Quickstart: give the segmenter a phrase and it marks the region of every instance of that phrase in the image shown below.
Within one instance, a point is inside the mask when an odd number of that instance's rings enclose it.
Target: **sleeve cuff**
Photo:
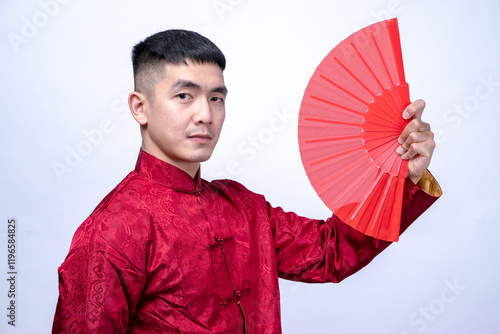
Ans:
[[[418,187],[426,193],[432,196],[436,197],[440,197],[442,194],[442,190],[440,186],[437,181],[428,170],[426,170],[417,184]]]

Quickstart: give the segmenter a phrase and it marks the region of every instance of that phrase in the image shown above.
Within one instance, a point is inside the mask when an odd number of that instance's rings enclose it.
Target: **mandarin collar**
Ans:
[[[138,159],[136,164],[135,171],[140,174],[169,188],[171,188],[177,191],[189,193],[196,193],[201,187],[200,169],[196,174],[194,180],[189,174],[178,168],[168,163],[161,160],[146,152],[141,148]]]

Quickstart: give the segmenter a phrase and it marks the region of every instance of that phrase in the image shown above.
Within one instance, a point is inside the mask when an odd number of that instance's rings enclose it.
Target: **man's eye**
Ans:
[[[221,103],[222,101],[223,103],[223,99],[219,97],[214,97],[213,96],[212,101]]]
[[[177,96],[181,99],[187,99],[188,98],[188,94],[184,93],[182,93]]]

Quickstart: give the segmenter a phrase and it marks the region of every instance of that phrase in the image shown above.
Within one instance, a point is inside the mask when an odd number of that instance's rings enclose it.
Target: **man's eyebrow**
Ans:
[[[228,91],[227,87],[225,86],[219,86],[221,87],[217,87],[212,90],[212,91],[217,93],[221,93],[225,95],[227,95]]]
[[[172,89],[189,88],[193,88],[199,90],[201,90],[201,86],[193,81],[180,79],[181,80],[177,80],[172,86]],[[221,93],[225,95],[227,95],[228,90],[226,86],[218,86],[220,87],[216,87],[211,90],[212,92]]]
[[[190,88],[201,89],[201,86],[198,84],[194,82],[187,80],[177,80],[172,86],[172,88],[176,89],[179,88]]]

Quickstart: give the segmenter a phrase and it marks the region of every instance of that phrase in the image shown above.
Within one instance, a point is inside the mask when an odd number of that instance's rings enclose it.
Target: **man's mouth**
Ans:
[[[200,133],[201,134],[193,134],[188,136],[188,138],[198,143],[207,143],[211,141],[212,140],[212,136],[208,134],[204,134]]]

